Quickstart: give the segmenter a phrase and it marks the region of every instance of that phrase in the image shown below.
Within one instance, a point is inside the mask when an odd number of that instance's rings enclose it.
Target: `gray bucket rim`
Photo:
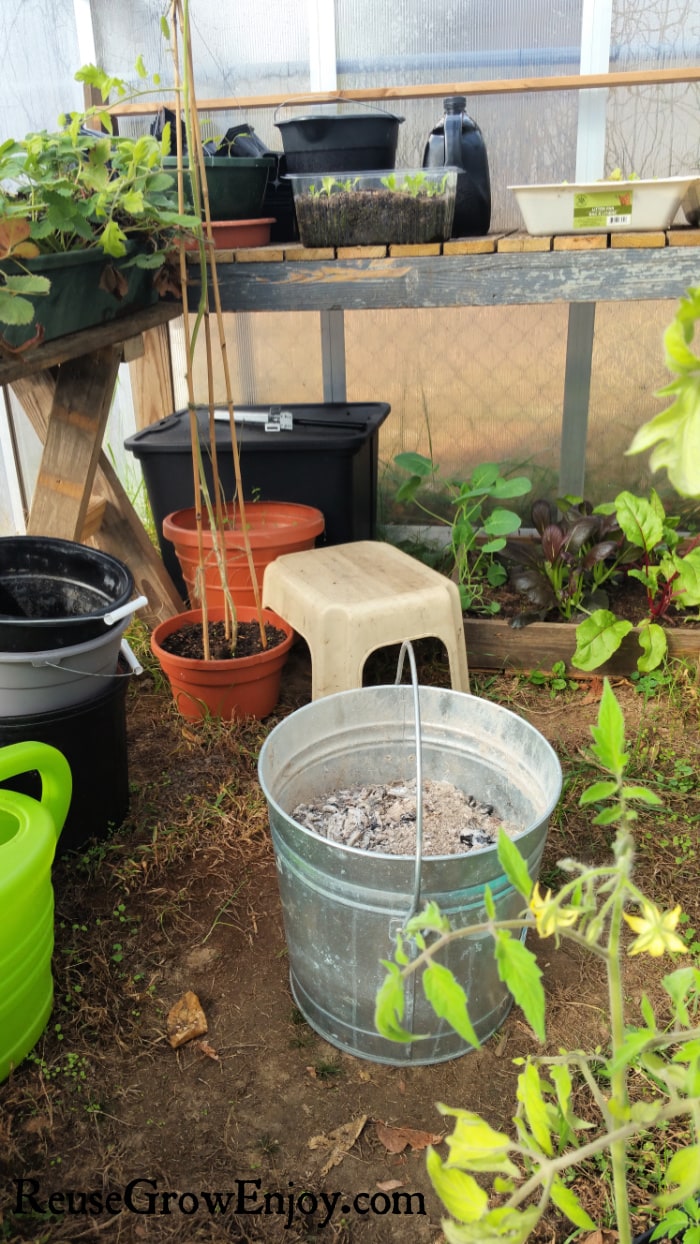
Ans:
[[[315,842],[321,842],[334,851],[354,857],[390,861],[416,861],[416,852],[411,855],[371,851],[335,842],[296,821],[278,802],[271,794],[262,772],[271,741],[278,732],[286,728],[291,718],[297,719],[323,702],[356,697],[367,691],[390,690],[412,694],[411,684],[381,684],[375,687],[357,688],[331,694],[302,706],[276,724],[266,738],[261,748],[258,760],[258,779],[266,801],[278,814],[287,819],[304,835]],[[536,734],[554,761],[561,780],[556,795],[539,815],[541,820],[549,820],[560,799],[563,777],[561,763],[553,747],[540,731],[523,717],[504,706],[474,695],[449,688],[438,688],[420,684],[419,693],[428,692],[430,699],[434,694],[447,695],[488,705],[494,712],[517,719],[531,732]],[[463,853],[453,853],[441,855],[423,855],[423,862],[437,863],[481,857],[497,852],[497,842],[490,846],[473,849]],[[511,839],[515,844],[526,835],[532,827],[528,826]]]
[[[97,636],[78,644],[49,649],[16,651],[0,651],[0,666],[7,664],[23,664],[35,667],[53,666],[83,655],[108,644],[121,637],[132,619],[130,614],[109,626],[105,625],[104,631]]]

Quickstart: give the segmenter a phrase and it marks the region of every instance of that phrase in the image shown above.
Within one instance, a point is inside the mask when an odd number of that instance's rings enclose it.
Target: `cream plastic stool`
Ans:
[[[453,690],[468,692],[469,684],[466,649],[458,587],[454,583],[397,548],[382,542],[362,541],[281,555],[265,568],[263,584],[263,604],[276,612],[300,633],[310,648],[312,667],[312,699],[362,686],[363,666],[369,654],[384,646],[430,636],[440,638],[447,650]]]

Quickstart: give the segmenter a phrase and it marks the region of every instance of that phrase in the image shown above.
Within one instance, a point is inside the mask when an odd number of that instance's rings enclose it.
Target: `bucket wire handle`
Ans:
[[[320,99],[315,95],[293,97],[277,105],[273,115],[273,124],[277,124],[277,118],[280,108],[291,107],[308,103],[328,104],[337,103],[348,103],[361,106],[385,116],[396,116],[386,112],[386,110],[363,100],[349,99],[341,93],[329,93],[328,97]],[[404,118],[396,118],[402,122]]]
[[[423,841],[422,761],[422,740],[420,710],[418,677],[414,652],[411,642],[407,640],[402,643],[399,655],[395,685],[400,685],[405,656],[408,655],[412,681],[416,748],[416,854],[413,895],[410,909],[404,921],[404,925],[418,910],[420,899]]]

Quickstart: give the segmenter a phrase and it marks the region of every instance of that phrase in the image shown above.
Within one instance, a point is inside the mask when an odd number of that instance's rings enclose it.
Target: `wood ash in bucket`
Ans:
[[[412,780],[381,784],[365,784],[332,792],[313,802],[298,804],[291,815],[298,823],[330,841],[371,852],[400,855],[416,855],[416,780]],[[493,805],[480,801],[446,781],[427,779],[422,784],[423,814],[423,856],[462,854],[495,844],[501,826],[514,838],[525,827],[505,820]]]

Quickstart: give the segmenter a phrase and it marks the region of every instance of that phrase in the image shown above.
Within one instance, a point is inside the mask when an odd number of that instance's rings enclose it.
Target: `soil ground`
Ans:
[[[441,1239],[441,1208],[425,1172],[425,1145],[448,1132],[437,1101],[482,1112],[495,1127],[509,1128],[518,1057],[538,1050],[538,1043],[517,1008],[480,1051],[431,1067],[391,1067],[342,1054],[308,1027],[293,1001],[266,807],[255,775],[258,751],[272,724],[310,699],[310,664],[305,644],[297,642],[290,656],[277,713],[264,722],[187,724],[176,713],[167,687],[143,644],[144,675],[130,686],[127,702],[131,804],[129,818],[114,835],[56,863],[55,1007],[46,1032],[29,1058],[0,1087],[0,1239],[55,1244],[68,1241],[313,1241],[431,1244]],[[638,824],[637,882],[658,903],[683,905],[689,943],[700,924],[698,884],[698,686],[693,672],[681,665],[636,684],[621,679],[614,688],[625,713],[633,773],[660,791],[665,808],[643,814]],[[594,779],[585,754],[598,710],[601,682],[475,676],[472,689],[524,715],[555,745],[565,773],[563,798],[551,821],[542,874],[544,884],[557,885],[557,859],[572,855],[591,860],[608,859],[612,831],[594,826],[577,805],[581,790]],[[548,1003],[547,1049],[605,1041],[606,1002],[600,976],[578,951],[532,941],[544,972]],[[650,1189],[675,1141],[670,1134],[641,1147],[630,1174],[636,1231],[644,1230]],[[206,1036],[173,1050],[165,1035],[168,1012],[187,990],[197,994],[209,1025]],[[595,1221],[611,1226],[606,1169],[601,1166],[584,1171],[576,1187]],[[642,990],[659,998],[658,982],[669,962],[628,960],[626,984],[631,1014],[636,1012]],[[447,664],[438,645],[418,644],[420,680],[449,687]],[[572,1230],[553,1213],[538,1228],[536,1244],[563,1244]],[[368,661],[366,683],[393,682],[394,650]],[[425,1214],[386,1213],[395,1192],[423,1194]],[[346,1127],[347,1150],[329,1167],[334,1131]],[[205,1194],[235,1193],[227,1209],[210,1213]],[[95,1193],[92,1203],[56,1198],[71,1190]],[[338,1194],[330,1220],[321,1198]],[[133,1179],[141,1182],[125,1207],[125,1191]],[[18,1180],[28,1195],[18,1208]]]

